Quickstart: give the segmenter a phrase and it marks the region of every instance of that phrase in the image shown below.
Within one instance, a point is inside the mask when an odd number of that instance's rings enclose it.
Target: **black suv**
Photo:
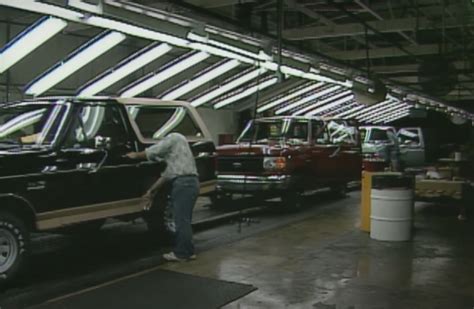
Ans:
[[[64,97],[55,97],[0,104],[0,283],[4,283],[22,269],[30,251],[30,231],[63,230],[76,227],[98,228],[110,217],[128,220],[143,216],[151,228],[164,230],[163,215],[166,203],[157,198],[150,211],[143,211],[145,200],[141,197],[157,179],[164,168],[163,164],[145,161],[137,162],[124,157],[127,152],[143,150],[170,132],[179,132],[187,137],[195,155],[201,182],[201,194],[211,194],[215,186],[215,148],[209,133],[195,109],[187,103],[146,99],[98,98],[84,99]]]

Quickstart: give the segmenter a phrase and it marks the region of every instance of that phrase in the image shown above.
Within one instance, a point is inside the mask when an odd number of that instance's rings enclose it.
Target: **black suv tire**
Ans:
[[[6,284],[9,280],[17,275],[20,271],[24,269],[31,251],[30,237],[29,232],[22,220],[7,212],[0,212],[0,286]]]

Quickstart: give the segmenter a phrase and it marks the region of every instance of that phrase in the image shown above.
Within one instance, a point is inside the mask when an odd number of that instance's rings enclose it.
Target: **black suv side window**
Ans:
[[[74,148],[83,147],[94,147],[96,137],[110,138],[112,145],[124,145],[129,141],[128,134],[125,126],[118,106],[94,104],[95,105],[85,105],[81,107],[75,122],[68,138],[67,145]]]
[[[170,107],[142,106],[139,105],[135,106],[129,106],[127,109],[129,113],[136,123],[142,136],[146,139],[160,139],[169,133],[173,132],[177,132],[189,138],[198,137],[202,137],[203,133],[184,107]]]
[[[327,144],[329,140],[328,132],[327,131],[323,122],[314,120],[312,122],[312,138],[314,143],[317,144]]]

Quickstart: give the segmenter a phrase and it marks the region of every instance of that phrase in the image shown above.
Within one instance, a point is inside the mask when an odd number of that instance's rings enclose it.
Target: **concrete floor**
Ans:
[[[438,205],[417,203],[414,241],[397,243],[371,240],[367,233],[358,230],[360,193],[351,193],[349,197],[336,203],[328,210],[315,216],[275,229],[263,232],[245,239],[199,253],[198,260],[192,262],[162,265],[166,269],[224,280],[246,283],[256,286],[258,290],[226,306],[225,308],[338,308],[348,309],[417,308],[474,308],[474,220],[457,221],[457,209],[448,205]]]

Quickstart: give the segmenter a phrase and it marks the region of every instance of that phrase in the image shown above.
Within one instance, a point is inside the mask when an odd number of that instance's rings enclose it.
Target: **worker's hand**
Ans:
[[[139,158],[139,153],[135,152],[131,152],[124,155],[124,157],[126,157],[130,159],[134,159],[135,160]]]
[[[38,139],[39,135],[38,133],[34,134],[33,134],[21,137],[20,139],[22,144],[31,144],[36,143],[37,139]]]
[[[151,191],[147,191],[143,196],[143,198],[145,202],[144,206],[144,210],[147,211],[152,207],[153,201],[153,195]]]

